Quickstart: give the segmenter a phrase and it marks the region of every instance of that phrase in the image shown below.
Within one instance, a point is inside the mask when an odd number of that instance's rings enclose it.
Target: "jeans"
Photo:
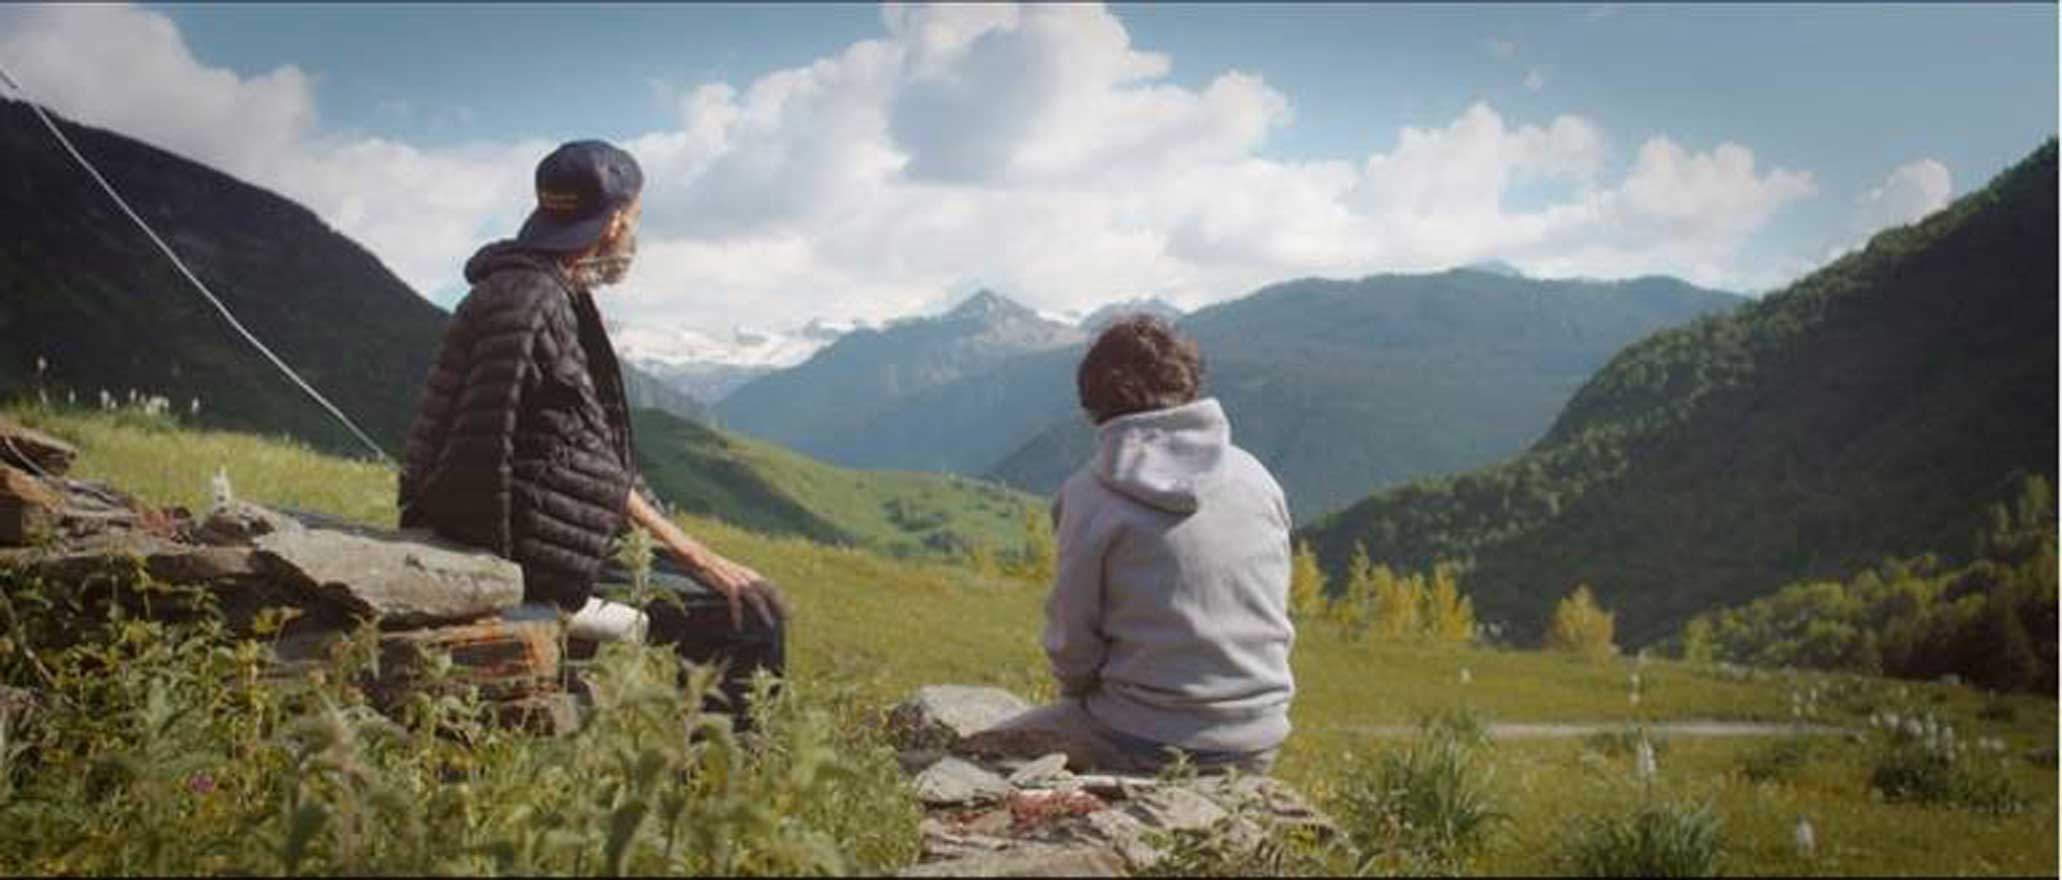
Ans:
[[[1118,731],[1092,716],[1079,699],[1067,698],[1024,712],[962,740],[957,750],[972,754],[991,757],[1037,758],[1052,752],[1066,752],[1069,766],[1077,772],[1103,772],[1125,774],[1155,774],[1171,763],[1173,747]],[[1240,752],[1182,749],[1191,765],[1202,771],[1220,771],[1231,767],[1252,775],[1266,775],[1271,769],[1279,749],[1271,748],[1250,752]]]
[[[670,646],[683,660],[700,665],[719,665],[722,670],[717,689],[704,700],[704,710],[732,714],[736,731],[745,732],[751,728],[749,716],[744,710],[754,673],[762,668],[778,678],[785,676],[785,627],[782,621],[765,622],[748,604],[743,610],[741,629],[733,626],[728,598],[698,582],[669,557],[655,556],[647,582],[657,595],[641,608],[647,617],[643,635],[647,643]],[[601,584],[631,585],[632,574],[611,559],[602,572]]]

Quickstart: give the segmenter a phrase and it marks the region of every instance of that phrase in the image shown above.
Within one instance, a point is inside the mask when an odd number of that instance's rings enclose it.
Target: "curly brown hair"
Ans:
[[[1204,380],[1204,362],[1197,344],[1160,318],[1146,314],[1131,314],[1116,319],[1102,331],[1081,362],[1077,372],[1077,387],[1081,405],[1097,425],[1119,416],[1183,405],[1196,400]]]

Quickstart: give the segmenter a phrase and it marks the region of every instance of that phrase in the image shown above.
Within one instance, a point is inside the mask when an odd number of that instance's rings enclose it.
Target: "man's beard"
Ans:
[[[569,270],[569,275],[575,286],[585,289],[616,284],[626,276],[637,252],[636,231],[627,231],[595,254],[577,261]]]

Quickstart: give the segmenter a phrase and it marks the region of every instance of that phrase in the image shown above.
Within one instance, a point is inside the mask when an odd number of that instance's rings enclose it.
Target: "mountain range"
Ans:
[[[1544,437],[1522,456],[1495,466],[1382,491],[1302,531],[1328,568],[1342,572],[1358,544],[1377,562],[1417,570],[1441,560],[1462,563],[1469,590],[1484,618],[1507,621],[1522,638],[1539,632],[1552,603],[1582,583],[1617,614],[1619,633],[1629,646],[1653,642],[1702,609],[1741,603],[1805,578],[1840,578],[1885,558],[1928,554],[1967,561],[1988,507],[2013,500],[2032,474],[2054,482],[2057,453],[2057,147],[2052,140],[1986,186],[1917,223],[1881,232],[1860,249],[1752,304],[1648,337],[1622,350],[1572,397]]]
[[[1564,400],[1619,347],[1656,330],[1734,307],[1742,298],[1661,277],[1615,282],[1544,281],[1472,269],[1425,275],[1383,275],[1352,281],[1299,279],[1185,316],[1164,303],[1124,302],[1083,320],[1080,327],[1097,327],[1117,312],[1141,310],[1175,316],[1204,349],[1208,392],[1221,398],[1232,418],[1236,439],[1276,472],[1299,519],[1313,517],[1358,499],[1379,486],[1480,465],[1520,451],[1543,432]],[[936,470],[991,477],[1032,492],[1049,493],[1090,455],[1093,437],[1076,404],[1073,374],[1089,335],[987,291],[950,313],[841,337],[808,362],[749,383],[716,408],[722,424],[849,467]]]

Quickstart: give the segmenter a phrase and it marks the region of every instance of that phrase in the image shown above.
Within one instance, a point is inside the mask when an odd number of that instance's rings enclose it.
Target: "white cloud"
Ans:
[[[77,121],[120,131],[279,192],[305,204],[340,231],[364,244],[404,280],[424,291],[457,282],[458,261],[471,252],[490,223],[519,219],[528,197],[530,165],[546,146],[534,143],[428,150],[381,139],[340,140],[319,133],[311,78],[291,65],[248,78],[203,63],[194,56],[173,23],[161,14],[131,6],[51,4],[11,9],[0,31],[0,56],[35,97]],[[399,113],[413,111],[404,101],[389,108]]]
[[[1480,102],[1441,124],[1407,127],[1361,156],[1291,163],[1266,157],[1267,138],[1293,117],[1291,101],[1254,72],[1223,71],[1198,89],[1169,82],[1170,58],[1134,47],[1120,20],[1096,5],[886,7],[883,34],[817,61],[738,84],[714,82],[660,92],[676,109],[675,123],[624,142],[648,171],[639,267],[603,303],[620,325],[662,335],[694,330],[725,339],[733,326],[792,327],[812,317],[881,320],[943,305],[977,285],[989,285],[1046,312],[1085,311],[1118,296],[1158,296],[1192,309],[1287,277],[1426,270],[1497,256],[1536,274],[1610,276],[1662,271],[1721,286],[1740,281],[1739,249],[1778,209],[1815,191],[1810,174],[1758,167],[1750,149],[1729,142],[1702,152],[1660,136],[1647,140],[1619,175],[1604,128],[1579,114],[1521,123]],[[0,52],[60,111],[168,146],[303,201],[422,290],[448,286],[479,242],[511,233],[528,207],[530,171],[551,144],[532,142],[431,149],[375,138],[340,139],[321,133],[307,76],[290,67],[246,79],[196,60],[163,15],[130,7],[27,7],[0,38]],[[1510,190],[1537,183],[1560,195],[1533,209],[1507,207]]]
[[[1529,91],[1536,92],[1542,89],[1547,83],[1547,75],[1544,68],[1534,68],[1528,71],[1524,81],[1525,88]]]
[[[1921,158],[1895,168],[1881,184],[1865,192],[1858,198],[1853,219],[1854,229],[1865,235],[1887,227],[1911,223],[1948,205],[1952,190],[1951,174],[1946,165],[1932,158]]]

